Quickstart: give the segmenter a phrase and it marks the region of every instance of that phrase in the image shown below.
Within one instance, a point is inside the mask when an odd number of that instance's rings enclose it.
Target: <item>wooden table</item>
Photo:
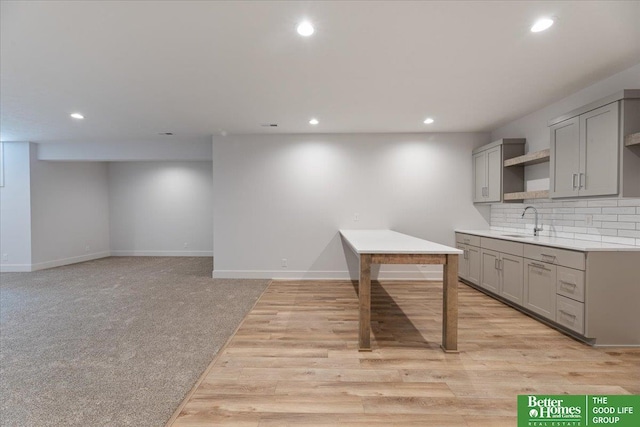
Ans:
[[[340,230],[341,236],[360,259],[359,282],[359,351],[371,351],[370,335],[371,331],[371,264],[442,264],[444,268],[443,275],[443,328],[442,349],[446,352],[457,352],[458,290],[457,291],[458,255],[463,254],[461,250],[400,233],[390,230]]]

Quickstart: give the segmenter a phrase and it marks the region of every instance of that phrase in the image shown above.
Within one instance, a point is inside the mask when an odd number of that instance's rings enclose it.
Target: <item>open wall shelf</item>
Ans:
[[[507,167],[520,165],[524,166],[537,164],[541,163],[548,162],[550,158],[550,150],[548,149],[543,150],[508,159],[504,161],[504,166]]]
[[[639,133],[635,133],[627,135],[625,138],[625,146],[640,146],[640,131]]]
[[[549,190],[540,190],[538,191],[517,192],[513,193],[505,193],[503,196],[504,201],[518,201],[528,199],[544,199],[549,197]]]

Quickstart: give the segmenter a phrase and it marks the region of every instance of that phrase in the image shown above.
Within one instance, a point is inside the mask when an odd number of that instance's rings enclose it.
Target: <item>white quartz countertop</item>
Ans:
[[[382,229],[377,229],[373,230],[339,230],[342,236],[356,254],[372,254],[376,253],[395,254],[463,254],[463,251],[456,248],[447,246],[401,233],[390,230]]]
[[[640,246],[623,245],[619,244],[591,241],[561,238],[557,238],[541,236],[535,237],[531,234],[521,234],[513,232],[492,230],[462,230],[456,229],[455,233],[463,233],[482,237],[486,237],[538,245],[572,250],[585,252],[594,251],[640,251]],[[519,235],[517,238],[512,235]]]

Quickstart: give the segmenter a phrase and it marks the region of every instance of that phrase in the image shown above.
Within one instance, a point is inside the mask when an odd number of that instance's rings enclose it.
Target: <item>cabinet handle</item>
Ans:
[[[545,265],[532,262],[530,262],[530,265],[540,268],[545,269]]]
[[[577,173],[573,173],[572,176],[572,187],[574,191],[577,188],[576,179],[578,176],[578,174]]]
[[[551,263],[555,262],[556,256],[554,255],[545,254],[541,254],[541,255],[544,259],[546,257],[551,259],[551,261],[547,261],[543,259],[543,262],[551,262]]]
[[[586,181],[586,177],[584,173],[580,173],[579,176],[578,189],[585,188]],[[583,177],[585,177],[585,184],[583,184]]]
[[[571,313],[567,312],[564,310],[560,309],[559,311],[566,316],[575,319],[577,318],[577,316]]]
[[[499,269],[498,265],[499,261],[500,260],[496,259],[494,261],[494,267],[496,270],[500,270]]]
[[[560,283],[571,286],[574,288],[578,287],[577,286],[577,284],[570,282],[562,280],[560,280]]]
[[[464,250],[464,259],[467,260],[468,258],[468,250]]]

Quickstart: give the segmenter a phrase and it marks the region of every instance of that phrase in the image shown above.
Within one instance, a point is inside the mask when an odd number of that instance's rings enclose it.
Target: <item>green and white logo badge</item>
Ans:
[[[518,400],[518,427],[576,427],[599,426],[634,427],[640,427],[640,395],[611,395],[605,396],[583,395],[519,395]]]

